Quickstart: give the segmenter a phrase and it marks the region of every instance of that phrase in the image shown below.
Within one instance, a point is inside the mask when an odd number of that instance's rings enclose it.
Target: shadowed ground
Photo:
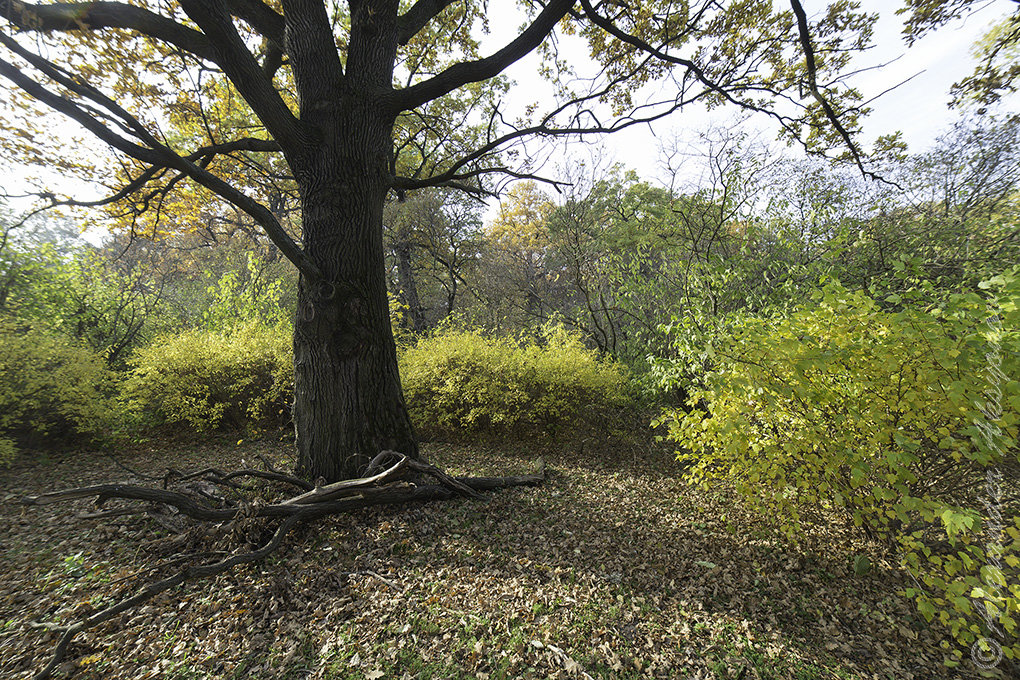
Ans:
[[[869,548],[842,530],[817,530],[800,549],[786,545],[734,506],[725,494],[693,490],[680,481],[670,459],[543,451],[551,470],[546,484],[426,505],[372,508],[322,520],[297,531],[268,561],[165,593],[119,620],[76,637],[57,677],[96,678],[723,678],[766,679],[893,678],[900,680],[969,676],[967,670],[942,666],[942,630],[929,626],[896,591],[904,586],[900,575],[875,552],[870,574],[854,576],[852,554]],[[133,591],[147,566],[167,557],[171,534],[148,518],[115,518],[105,525],[74,518],[89,502],[24,509],[17,501],[24,494],[131,477],[105,456],[84,452],[16,466],[0,475],[3,490],[0,531],[0,676],[25,677],[45,664],[56,636],[25,625],[32,620],[67,623]],[[236,467],[260,454],[281,458],[288,445],[271,441],[251,444],[155,445],[117,457],[140,473],[158,475],[166,468]],[[537,452],[434,444],[424,447],[430,461],[458,475],[506,474],[526,470]]]

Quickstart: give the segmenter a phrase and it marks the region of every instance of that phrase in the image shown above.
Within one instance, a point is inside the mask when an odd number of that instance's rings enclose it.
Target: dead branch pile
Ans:
[[[457,496],[478,497],[480,491],[541,483],[546,478],[543,461],[534,474],[502,477],[451,477],[435,467],[392,451],[384,451],[374,458],[361,478],[317,485],[279,470],[263,459],[266,470],[248,469],[226,472],[211,468],[187,474],[168,469],[161,489],[121,483],[105,484],[59,491],[23,498],[25,505],[41,505],[94,497],[98,510],[78,515],[82,518],[96,520],[129,514],[145,514],[181,537],[171,545],[185,545],[188,532],[197,525],[214,528],[215,535],[236,537],[255,526],[262,543],[250,550],[208,551],[174,555],[145,572],[155,572],[177,566],[177,570],[167,577],[145,584],[137,593],[68,626],[36,621],[31,625],[62,633],[49,662],[34,678],[41,680],[50,676],[63,659],[75,635],[102,624],[172,588],[192,580],[215,576],[239,565],[260,561],[278,549],[292,530],[308,521],[369,506],[450,499]],[[281,500],[265,501],[270,482],[300,491]],[[137,505],[106,508],[108,503],[115,500],[143,502]],[[225,556],[212,562],[210,556]]]

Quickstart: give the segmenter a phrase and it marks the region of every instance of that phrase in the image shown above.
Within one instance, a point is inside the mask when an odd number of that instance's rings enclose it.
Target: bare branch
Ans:
[[[300,478],[275,470],[266,471],[253,469],[246,469],[236,470],[228,473],[215,468],[206,468],[192,473],[183,473],[170,469],[164,479],[164,488],[167,488],[171,480],[180,482],[196,479],[201,479],[219,485],[235,488],[244,488],[232,480],[244,477],[249,477],[288,484],[304,491],[310,491],[315,488],[314,485]]]
[[[399,17],[399,31],[398,40],[401,45],[407,44],[417,33],[423,29],[428,22],[437,16],[447,7],[452,4],[454,0],[418,0],[409,10]]]
[[[451,92],[467,84],[486,80],[495,76],[539,46],[553,30],[558,21],[566,15],[575,0],[551,0],[538,15],[528,28],[507,45],[490,56],[474,61],[457,63],[430,79],[386,96],[381,103],[394,114],[412,109]]]
[[[76,635],[114,618],[122,613],[151,599],[160,593],[194,579],[205,578],[216,575],[241,564],[259,561],[277,549],[292,529],[305,519],[300,515],[295,515],[288,518],[278,527],[269,541],[255,551],[237,554],[213,564],[189,566],[174,575],[148,585],[135,595],[96,613],[83,620],[68,627],[61,637],[48,664],[33,679],[44,680],[49,677],[65,656],[69,644]]]
[[[729,103],[757,112],[771,114],[774,118],[779,116],[772,112],[734,98],[732,93],[725,87],[709,78],[699,66],[691,60],[668,54],[637,37],[625,32],[610,20],[600,15],[588,0],[580,0],[585,16],[595,24],[622,42],[662,61],[686,68],[701,83],[710,91],[722,97]]]
[[[43,5],[24,3],[17,0],[0,0],[0,15],[22,30],[35,32],[88,31],[106,28],[114,28],[134,30],[212,62],[216,62],[216,52],[207,37],[200,32],[182,25],[172,20],[140,7],[118,2],[59,3]]]
[[[390,467],[372,476],[349,480],[345,480],[324,486],[315,488],[304,494],[286,500],[282,504],[291,505],[307,505],[329,500],[334,500],[345,495],[349,495],[364,487],[384,483],[402,472],[407,465],[409,459],[401,456],[398,461]]]
[[[877,175],[865,169],[860,153],[850,134],[843,125],[838,116],[827,99],[820,90],[817,83],[817,69],[814,50],[811,39],[806,14],[799,0],[790,0],[792,8],[797,19],[800,40],[804,51],[808,75],[808,88],[813,97],[822,108],[828,120],[843,140],[853,159],[863,176],[872,179],[882,179]]]

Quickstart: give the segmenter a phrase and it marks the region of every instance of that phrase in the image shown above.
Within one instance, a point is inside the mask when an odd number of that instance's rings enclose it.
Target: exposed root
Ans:
[[[163,489],[115,483],[64,490],[23,498],[25,505],[41,505],[93,497],[99,509],[110,500],[143,501],[147,508],[117,508],[80,515],[90,519],[103,519],[134,513],[145,513],[169,527],[168,514],[208,523],[230,523],[226,528],[234,536],[247,536],[254,521],[261,525],[278,522],[269,539],[254,550],[232,553],[218,561],[205,563],[201,560],[225,554],[221,551],[207,551],[177,556],[139,573],[149,573],[192,561],[172,575],[143,586],[139,592],[68,626],[33,621],[30,626],[63,632],[47,665],[35,675],[36,680],[47,679],[61,663],[74,636],[110,620],[165,591],[191,580],[215,576],[241,564],[258,562],[280,547],[291,530],[308,521],[368,506],[449,499],[458,496],[477,498],[482,491],[514,486],[539,484],[545,480],[544,460],[533,474],[503,477],[473,478],[453,478],[435,467],[392,451],[383,451],[371,461],[363,478],[317,486],[277,470],[266,462],[267,471],[248,469],[228,472],[210,468],[186,474],[171,469],[163,479]],[[240,483],[240,479],[261,480],[298,488],[303,492],[268,504],[256,493],[267,489]],[[402,587],[373,572],[363,571],[391,588],[400,591]]]

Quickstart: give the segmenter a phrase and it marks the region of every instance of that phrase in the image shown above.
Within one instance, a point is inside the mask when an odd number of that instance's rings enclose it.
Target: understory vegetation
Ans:
[[[596,430],[608,432],[606,425],[619,420],[615,416],[621,409],[637,407],[625,367],[599,357],[595,351],[585,347],[578,333],[565,330],[562,326],[544,327],[538,337],[492,339],[476,331],[455,331],[434,335],[405,350],[399,360],[405,395],[416,423],[426,430],[457,437],[487,435],[505,438],[514,435],[543,434],[551,436]]]
[[[315,563],[314,579],[340,579],[347,621],[329,622],[328,603],[309,595],[302,632],[290,649],[271,643],[265,606],[190,592],[191,602],[212,617],[205,625],[182,614],[162,656],[135,665],[178,677],[234,677],[253,669],[343,678],[409,667],[421,677],[461,677],[553,676],[662,677],[694,665],[707,677],[794,678],[934,677],[960,667],[1004,678],[1020,657],[1020,307],[1020,120],[964,119],[926,151],[909,154],[891,139],[886,174],[893,184],[866,183],[851,171],[780,157],[738,133],[707,132],[700,141],[710,154],[684,160],[710,169],[689,186],[678,174],[667,190],[622,168],[576,163],[575,185],[555,201],[532,182],[515,184],[496,219],[483,226],[481,208],[445,191],[429,190],[388,205],[386,223],[391,309],[405,399],[430,452],[455,466],[490,465],[508,450],[554,451],[563,466],[546,489],[501,494],[481,511],[466,501],[449,510],[402,509],[396,516],[334,518],[325,535],[366,548],[330,557],[331,537],[293,560]],[[88,477],[91,452],[117,447],[138,451],[174,436],[250,441],[288,427],[293,396],[292,320],[298,284],[273,245],[242,230],[224,236],[208,223],[147,238],[116,233],[99,246],[81,245],[64,222],[6,223],[0,261],[0,462],[29,477],[60,445],[78,452],[75,473]],[[68,548],[21,555],[54,607],[87,608],[73,596],[99,573]],[[251,611],[267,638],[215,667],[212,648],[190,648],[202,624],[228,638]],[[435,515],[443,565],[430,552],[414,512]],[[99,678],[109,673],[99,646],[80,655],[79,667]],[[512,618],[495,621],[477,592],[514,602]],[[322,584],[290,579],[284,609]],[[116,542],[88,559],[90,565],[117,563]],[[278,587],[255,567],[244,576],[266,591]],[[393,646],[375,645],[364,631],[368,620]],[[506,528],[484,513],[529,519]],[[490,540],[504,529],[511,534],[503,548]],[[591,473],[625,466],[605,479]],[[583,649],[562,636],[593,641]],[[796,624],[778,624],[792,610]]]
[[[787,536],[796,540],[821,516],[839,516],[898,555],[917,584],[906,591],[929,621],[937,616],[968,647],[988,640],[994,629],[1015,641],[1020,600],[1020,488],[1015,483],[1018,468],[1017,427],[1020,415],[1020,282],[1015,271],[984,286],[995,290],[993,317],[979,293],[949,295],[942,307],[918,309],[897,296],[886,311],[866,295],[830,283],[817,293],[815,302],[780,318],[746,320],[715,347],[716,365],[690,399],[688,411],[672,410],[667,416],[671,438],[683,446],[688,478],[707,489],[729,481],[742,500]]]
[[[781,680],[929,680],[958,678],[957,670],[942,666],[943,626],[929,622],[897,592],[912,585],[897,563],[840,522],[815,525],[798,547],[785,543],[756,515],[741,508],[727,489],[692,489],[670,469],[669,456],[632,456],[612,447],[582,454],[556,446],[543,450],[554,473],[541,487],[510,489],[475,500],[368,509],[327,518],[296,534],[272,558],[160,596],[122,621],[80,638],[71,657],[75,676],[83,680],[240,678],[350,680],[415,677],[424,680],[591,678],[599,679],[678,678]],[[176,534],[124,517],[109,523],[84,523],[59,506],[44,506],[26,515],[15,497],[0,498],[0,540],[14,548],[0,554],[0,676],[15,678],[33,673],[53,643],[53,633],[21,626],[25,611],[59,611],[58,620],[79,619],[106,603],[97,594],[131,594],[132,577],[175,551]],[[239,445],[224,436],[220,441],[151,443],[128,449],[122,458],[141,474],[161,476],[167,468],[233,467],[264,454],[283,466],[277,437]],[[24,460],[0,474],[3,483],[30,493],[109,480],[111,460],[99,455],[70,457],[43,467]],[[423,453],[452,474],[500,474],[527,466],[537,452],[534,444],[492,447],[430,444]],[[869,555],[874,564],[867,573],[855,574],[853,555]]]

